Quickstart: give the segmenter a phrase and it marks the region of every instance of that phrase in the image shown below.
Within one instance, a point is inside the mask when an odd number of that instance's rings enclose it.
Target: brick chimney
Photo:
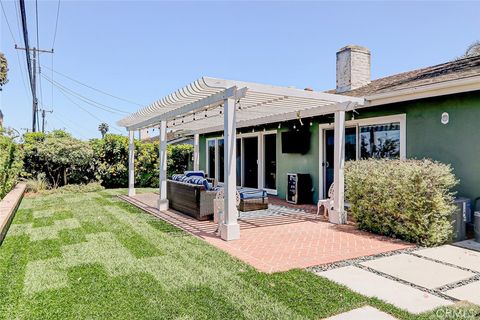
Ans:
[[[371,73],[371,57],[370,50],[365,47],[354,45],[349,45],[340,49],[336,54],[336,92],[340,93],[356,89],[370,83]]]

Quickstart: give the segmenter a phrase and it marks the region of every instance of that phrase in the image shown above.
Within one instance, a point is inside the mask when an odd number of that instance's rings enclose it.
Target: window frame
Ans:
[[[350,127],[356,127],[356,143],[357,149],[356,156],[356,160],[359,160],[360,154],[360,126],[373,125],[382,125],[396,122],[400,124],[400,159],[406,159],[406,146],[407,142],[406,137],[406,113],[398,114],[385,116],[373,117],[359,119],[349,120],[345,122],[345,128]],[[325,179],[325,174],[324,165],[326,151],[325,136],[324,131],[330,129],[334,128],[334,123],[323,123],[319,124],[319,173],[318,190],[319,200],[325,197],[324,183]]]

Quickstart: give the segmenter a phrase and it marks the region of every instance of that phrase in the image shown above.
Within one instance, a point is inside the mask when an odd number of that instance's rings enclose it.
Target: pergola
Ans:
[[[346,223],[346,216],[344,210],[344,144],[345,112],[364,104],[364,99],[341,95],[254,83],[203,77],[119,121],[118,125],[125,127],[129,133],[129,196],[135,196],[134,179],[134,130],[159,126],[160,149],[159,153],[160,163],[158,207],[160,211],[168,209],[166,175],[167,155],[166,151],[167,141],[167,129],[194,136],[194,169],[199,170],[199,134],[220,131],[224,131],[224,221],[220,222],[220,237],[225,240],[232,240],[240,238],[240,228],[237,222],[236,193],[236,129],[239,128],[291,120],[300,118],[331,114],[335,114],[334,137],[335,148],[334,153],[334,211],[329,214],[330,223]]]

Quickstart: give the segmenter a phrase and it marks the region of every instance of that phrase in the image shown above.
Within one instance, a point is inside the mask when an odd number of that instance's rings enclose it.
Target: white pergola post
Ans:
[[[334,138],[334,210],[329,215],[329,222],[337,224],[345,224],[347,219],[344,208],[344,172],[345,156],[344,152],[345,148],[345,110],[335,111]]]
[[[235,240],[240,238],[240,228],[237,219],[238,216],[236,204],[236,134],[235,99],[229,98],[224,100],[224,220],[220,227],[220,235],[223,240]]]
[[[198,171],[199,169],[199,134],[194,134],[194,152],[193,167],[194,171]]]
[[[134,137],[135,131],[133,130],[129,130],[128,133],[129,139],[129,143],[128,164],[128,197],[135,196],[136,192],[135,191],[135,181],[134,160],[134,150],[135,152]]]
[[[159,146],[159,191],[158,210],[163,211],[168,210],[169,206],[167,196],[167,178],[166,174],[167,168],[167,129],[166,120],[160,121],[159,134],[160,143]]]

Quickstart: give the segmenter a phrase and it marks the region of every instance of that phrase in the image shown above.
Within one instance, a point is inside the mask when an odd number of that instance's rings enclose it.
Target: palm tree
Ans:
[[[109,131],[109,127],[107,123],[101,123],[98,128],[98,129],[101,133],[102,135],[102,139],[104,138],[106,133]]]

